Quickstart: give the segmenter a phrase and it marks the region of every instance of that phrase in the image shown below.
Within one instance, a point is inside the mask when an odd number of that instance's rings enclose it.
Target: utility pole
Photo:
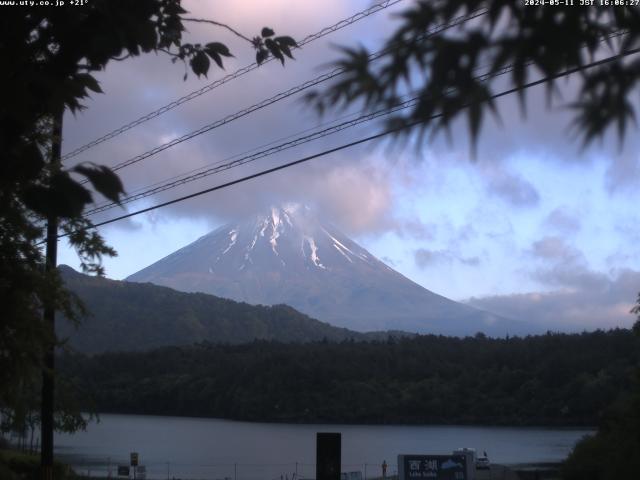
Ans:
[[[43,318],[49,334],[48,343],[45,347],[43,362],[42,383],[41,428],[41,480],[53,480],[53,434],[54,400],[55,338],[55,316],[54,299],[49,297],[43,307]],[[53,273],[57,266],[58,218],[53,214],[49,214],[47,221],[46,255],[45,270],[46,275]],[[60,168],[61,156],[63,110],[62,106],[53,119],[50,161],[53,173]]]

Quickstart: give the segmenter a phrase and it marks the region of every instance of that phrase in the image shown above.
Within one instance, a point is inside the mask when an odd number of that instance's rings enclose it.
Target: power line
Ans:
[[[322,75],[306,82],[285,92],[282,92],[253,106],[231,115],[208,125],[213,128],[225,120],[229,121],[232,116],[237,118],[244,112],[250,109],[255,110],[260,106],[266,103],[274,103],[274,101],[281,99],[288,94],[296,93],[308,87],[311,82],[319,83],[325,80],[343,72],[340,68],[331,73]],[[420,36],[417,40],[423,40],[444,30],[486,14],[487,9],[481,9],[453,19],[446,23],[437,26],[429,32]],[[270,142],[241,153],[236,154],[223,160],[208,164],[212,166],[218,165],[228,160],[242,156],[247,156],[250,152],[254,152],[264,147],[273,145],[279,141],[289,139],[297,135],[314,129],[310,128],[297,133]],[[135,189],[132,193],[140,192],[163,183],[171,181],[202,170],[207,167],[201,167],[169,178],[141,188]],[[85,214],[91,214],[105,210],[108,204],[110,207],[118,205],[111,202],[104,202]],[[389,52],[392,49],[387,49],[372,53],[368,56],[370,60],[375,60]],[[113,170],[118,170],[127,166],[130,162],[143,160],[138,156],[117,165]],[[340,117],[331,121],[320,124],[320,126],[327,125],[346,118],[353,117],[358,112]],[[178,143],[176,138],[176,142],[172,141],[157,147],[162,150],[167,149]],[[188,134],[191,138],[205,132],[199,132],[206,127]],[[152,151],[142,153],[146,158],[157,152]],[[85,184],[89,182],[86,179],[79,183]],[[479,66],[475,70],[483,70]],[[132,195],[131,195],[124,200],[128,200]],[[500,72],[495,75],[500,75]]]
[[[168,104],[106,134],[77,148],[62,156],[63,161],[74,157],[85,151],[90,149],[106,141],[116,137],[129,130],[137,126],[161,115],[224,84],[256,69],[261,65],[255,62],[251,64],[241,68],[232,73],[182,97]],[[353,24],[377,12],[397,4],[404,0],[387,0],[372,6],[319,31],[306,37],[297,44],[301,47],[327,35]],[[261,64],[268,63],[275,58],[270,57]]]
[[[207,168],[202,167],[148,186],[137,190],[135,194],[128,195],[119,203],[107,202],[85,212],[85,216],[92,215],[145,198],[164,191],[225,171],[238,167],[257,160],[338,132],[395,112],[411,107],[423,97],[418,96],[397,104],[391,107],[362,115],[358,117],[300,137],[275,145],[276,142],[270,142],[260,151],[258,147],[243,154],[235,155],[227,159],[228,163],[223,160],[216,162]],[[493,71],[474,77],[474,79],[483,82],[503,75],[513,71],[514,66],[508,65],[497,71]],[[625,34],[623,30],[604,37],[601,41]],[[291,135],[285,139],[287,140],[295,136]],[[345,118],[353,117],[352,113]],[[308,129],[299,133],[306,133]],[[529,61],[528,66],[533,63]]]
[[[227,163],[218,162],[210,167],[192,174],[187,174],[177,179],[169,179],[163,184],[158,183],[145,190],[125,198],[119,203],[110,202],[87,211],[84,215],[92,215],[171,189],[206,177],[224,171],[237,167],[280,152],[336,133],[341,131],[411,107],[424,97],[417,96],[388,108],[378,110],[332,126],[256,152],[248,154]],[[513,66],[507,66],[497,72],[493,72],[476,77],[480,82],[508,73],[513,70]]]
[[[417,102],[418,98],[413,98],[390,109],[380,110],[334,126],[307,135],[243,157],[234,161],[215,166],[199,172],[161,185],[127,197],[118,204],[113,202],[87,211],[84,215],[91,215],[102,212],[121,205],[133,202],[196,180],[237,167],[274,154],[333,134],[358,125],[412,106]]]
[[[172,147],[239,119],[273,104],[333,78],[343,73],[345,69],[340,67],[302,83],[298,85],[220,119],[191,132],[153,148],[120,163],[111,168],[115,172],[140,162]],[[487,10],[480,10],[454,19],[447,23],[439,25],[423,36],[424,38],[435,35],[485,14]],[[369,55],[370,60],[376,60],[387,54],[390,49],[384,49]],[[80,183],[87,183],[86,179]]]
[[[389,129],[379,133],[363,138],[314,154],[249,175],[181,197],[119,216],[93,225],[84,229],[96,228],[177,203],[263,176],[281,170],[310,161],[314,159],[374,140],[378,139],[405,129],[411,128],[425,122],[441,117],[442,112],[423,120],[418,120],[405,125]],[[511,88],[490,96],[486,99],[476,103],[492,100],[505,96],[566,76],[588,69],[606,64],[640,52],[640,47],[604,59],[580,66],[516,87]],[[469,103],[460,108],[466,108],[473,104]],[[61,238],[67,235],[62,235],[57,238]]]
[[[279,146],[300,135],[315,131],[319,128],[326,127],[348,119],[361,115],[362,112],[352,112],[352,113],[339,117],[330,121],[323,122],[316,127],[311,127],[283,137],[274,140],[214,162],[208,164],[156,182],[149,185],[143,186],[127,192],[127,196],[120,203],[129,203],[129,200],[138,195],[160,186],[166,185],[170,182],[183,180],[210,170],[215,167],[241,160],[268,150],[272,147]],[[110,201],[105,201],[84,213],[89,216],[98,210],[103,211],[119,205]]]
[[[273,140],[214,162],[187,171],[158,181],[151,184],[136,188],[127,192],[128,196],[126,198],[168,182],[183,178],[189,175],[198,173],[214,166],[229,162],[240,157],[247,156],[251,154],[294,138],[297,136],[311,132],[319,128],[328,126],[347,119],[355,117],[363,112],[354,112],[338,117],[329,121],[325,121],[314,127],[310,127],[302,130]],[[107,205],[111,205],[112,201],[105,201],[100,203],[96,203],[96,208],[101,208]]]

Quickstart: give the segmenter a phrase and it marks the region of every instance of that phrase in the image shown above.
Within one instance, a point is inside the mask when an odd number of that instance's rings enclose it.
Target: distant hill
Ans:
[[[57,322],[57,332],[63,338],[68,338],[71,346],[77,351],[87,353],[98,353],[108,351],[137,351],[172,345],[189,345],[200,342],[239,344],[259,339],[286,342],[303,342],[327,340],[364,339],[365,335],[315,320],[286,305],[266,306],[254,306],[201,293],[186,293],[155,285],[111,280],[82,274],[67,266],[59,266],[60,271],[66,285],[80,297],[91,314],[76,329],[65,320]]]
[[[538,330],[531,325],[502,317],[446,298],[422,287],[391,268],[305,206],[290,204],[271,208],[262,213],[222,227],[132,275],[127,280],[167,286],[184,292],[202,292],[253,304],[287,304],[308,315],[331,324],[362,332],[377,330],[401,330],[405,332],[465,336],[481,332],[491,336],[524,335]]]

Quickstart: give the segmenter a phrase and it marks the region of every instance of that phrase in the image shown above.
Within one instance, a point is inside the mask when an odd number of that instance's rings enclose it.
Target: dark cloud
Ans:
[[[607,285],[607,276],[603,273],[594,271],[589,268],[586,258],[580,250],[567,244],[564,239],[554,236],[547,236],[533,243],[530,251],[531,255],[545,262],[543,267],[532,269],[529,274],[535,280],[547,286],[568,288],[584,290],[596,290]]]
[[[613,278],[593,272],[588,281],[574,282],[575,288],[543,293],[529,293],[473,298],[468,300],[469,304],[506,317],[529,322],[539,325],[541,331],[549,330],[556,331],[577,331],[615,327],[630,327],[636,319],[629,312],[634,303],[640,288],[640,272],[631,270],[622,270]]]
[[[581,223],[579,218],[568,211],[564,208],[559,207],[550,212],[543,222],[543,227],[554,230],[559,233],[568,234],[577,233],[581,227]]]
[[[536,206],[540,200],[540,195],[534,186],[528,181],[520,176],[501,169],[491,169],[486,172],[487,182],[486,187],[489,194],[497,196],[511,205],[515,207],[529,207]]]
[[[606,287],[606,275],[602,273],[593,271],[581,264],[570,262],[556,265],[551,268],[543,269],[539,269],[532,272],[531,277],[544,284],[549,286],[581,289],[586,290],[596,290],[600,288]]]
[[[564,263],[573,263],[583,258],[582,253],[577,249],[567,244],[563,238],[556,236],[547,236],[532,243],[531,251],[532,255],[538,258],[546,260],[558,261]]]
[[[443,250],[432,250],[421,248],[414,251],[414,259],[416,264],[419,268],[424,269],[443,262],[450,262],[452,259],[451,253],[447,251]]]
[[[583,253],[577,248],[568,244],[565,239],[557,236],[546,236],[532,243],[526,253],[540,263],[538,267],[532,267],[522,272],[538,282],[551,291],[471,298],[467,303],[504,316],[529,322],[539,325],[541,330],[578,331],[585,329],[604,328],[619,326],[629,327],[635,319],[629,313],[640,287],[640,272],[629,269],[612,271],[611,275],[591,269]]]

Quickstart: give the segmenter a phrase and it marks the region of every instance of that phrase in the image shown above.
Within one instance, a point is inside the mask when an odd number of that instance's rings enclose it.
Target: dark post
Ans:
[[[54,383],[55,317],[54,299],[50,297],[43,307],[43,318],[46,326],[49,330],[49,342],[45,347],[43,362],[42,385],[41,423],[41,468],[43,480],[53,480],[53,427],[54,405]],[[48,275],[57,268],[57,253],[58,219],[53,215],[49,215],[47,222],[46,255],[45,271]],[[61,158],[62,126],[63,109],[54,118],[51,148],[51,162],[54,166],[53,170],[59,167]]]
[[[341,433],[317,433],[316,475],[316,480],[340,480],[341,466]]]

